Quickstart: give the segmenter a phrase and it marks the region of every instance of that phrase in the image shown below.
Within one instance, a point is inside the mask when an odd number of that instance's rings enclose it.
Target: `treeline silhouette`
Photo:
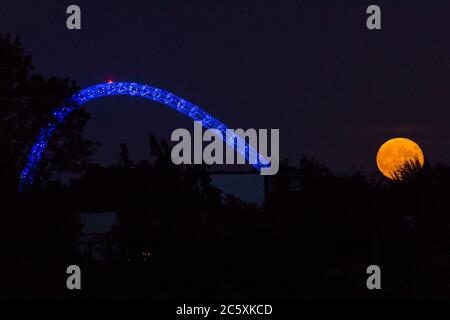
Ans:
[[[90,164],[87,159],[95,150],[95,143],[82,139],[82,127],[90,116],[84,111],[74,112],[51,142],[34,186],[18,193],[18,177],[28,150],[40,128],[46,124],[50,110],[58,105],[77,88],[72,81],[31,75],[31,60],[24,52],[20,42],[2,34],[0,38],[0,90],[1,203],[1,283],[0,298],[60,298],[237,299],[241,298],[282,299],[341,299],[446,298],[450,293],[450,220],[450,165],[427,165],[420,170],[414,164],[408,164],[400,173],[401,180],[389,181],[379,176],[366,176],[358,172],[348,175],[336,175],[317,160],[304,156],[295,164],[283,161],[278,175],[267,178],[266,206],[258,207],[224,194],[212,185],[210,169],[204,166],[174,166],[167,143],[149,135],[149,160],[138,163],[130,159],[126,145],[122,145],[117,166],[106,168]],[[117,214],[118,222],[109,235],[97,243],[104,255],[101,260],[81,252],[79,241],[83,227],[80,212],[110,210]],[[72,264],[80,265],[82,272],[82,291],[69,291],[66,287],[66,267]],[[380,265],[382,272],[382,291],[369,291],[366,287],[366,267],[372,264]],[[77,172],[78,177],[65,184],[58,179],[58,171]],[[299,187],[292,191],[286,177],[298,177]]]

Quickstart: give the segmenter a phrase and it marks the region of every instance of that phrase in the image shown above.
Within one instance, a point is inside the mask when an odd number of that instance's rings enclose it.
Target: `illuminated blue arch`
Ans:
[[[230,137],[226,138],[226,131],[227,127],[222,123],[195,105],[169,92],[152,86],[129,82],[109,82],[88,87],[73,95],[71,101],[53,112],[53,118],[47,126],[41,129],[36,142],[32,147],[27,157],[27,163],[20,176],[20,189],[22,190],[24,186],[33,184],[34,174],[50,138],[55,131],[58,125],[62,123],[67,115],[74,110],[80,105],[93,99],[105,96],[122,95],[138,96],[164,104],[186,115],[195,121],[201,121],[204,128],[211,129],[217,129],[222,133],[222,137],[225,142],[232,147],[247,160],[256,159],[250,162],[258,171],[267,166],[268,161],[249,145],[242,138],[235,134]]]

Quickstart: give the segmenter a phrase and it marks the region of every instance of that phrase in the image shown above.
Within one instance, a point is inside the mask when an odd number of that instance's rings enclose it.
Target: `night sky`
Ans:
[[[288,158],[294,163],[302,153],[315,157],[337,172],[348,172],[353,169],[373,170],[377,148],[389,138],[401,136],[416,140],[430,161],[450,162],[450,93],[450,1],[226,1],[28,1],[16,0],[0,3],[0,31],[21,36],[25,49],[32,55],[36,72],[49,76],[71,77],[82,87],[109,80],[147,83],[172,92],[196,104],[232,128],[280,128],[280,159]],[[93,158],[104,165],[117,162],[120,150],[119,143],[128,143],[131,157],[137,160],[148,158],[147,134],[150,129],[159,137],[169,138],[173,128],[184,127],[192,130],[192,122],[176,112],[156,103],[129,97],[108,97],[85,105],[93,116],[85,131],[86,136],[103,144]],[[72,32],[66,28],[66,7],[71,4],[80,5],[82,12],[82,30]],[[366,28],[366,7],[377,3],[382,9],[382,30],[370,31]]]

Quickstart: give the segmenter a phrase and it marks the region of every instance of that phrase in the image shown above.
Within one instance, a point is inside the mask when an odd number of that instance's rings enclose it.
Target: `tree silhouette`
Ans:
[[[29,295],[43,296],[46,292],[39,289],[47,286],[46,281],[53,281],[54,274],[65,268],[68,260],[74,261],[76,237],[79,230],[79,222],[77,212],[64,200],[63,189],[52,187],[49,182],[54,180],[56,172],[65,170],[75,172],[82,170],[95,146],[93,142],[82,138],[81,134],[83,126],[90,117],[84,109],[75,110],[57,130],[48,144],[36,174],[35,185],[31,192],[19,193],[18,189],[20,172],[26,164],[28,153],[41,129],[51,121],[52,110],[58,107],[78,89],[74,81],[53,77],[47,78],[35,73],[31,57],[26,54],[19,38],[12,39],[9,35],[0,34],[0,188],[2,195],[0,210],[2,212],[0,241],[2,246],[2,274],[12,274],[3,284],[4,294],[14,296],[15,291],[19,296],[30,286]],[[25,276],[31,264],[39,276]],[[57,281],[63,281],[63,274]],[[42,189],[42,183],[48,187]]]
[[[47,125],[51,119],[51,110],[58,107],[75,92],[79,89],[75,82],[67,78],[63,79],[52,77],[47,79],[38,74],[33,74],[34,67],[30,56],[26,54],[19,38],[12,39],[9,35],[0,35],[0,146],[2,153],[0,164],[2,176],[2,188],[12,190],[17,190],[19,172],[25,164],[27,154],[41,128]],[[68,116],[63,125],[59,127],[50,141],[37,172],[37,181],[46,182],[51,178],[53,172],[67,170],[76,172],[83,168],[89,155],[94,151],[95,144],[91,141],[82,138],[81,133],[83,127],[89,118],[88,113],[83,109],[78,109]]]
[[[393,173],[394,181],[409,181],[415,179],[417,179],[423,171],[422,167],[418,158],[416,157],[416,158],[407,160],[398,168]]]
[[[133,166],[133,162],[130,158],[127,144],[120,144],[120,150],[121,148],[120,156],[119,165],[124,167],[127,168]]]

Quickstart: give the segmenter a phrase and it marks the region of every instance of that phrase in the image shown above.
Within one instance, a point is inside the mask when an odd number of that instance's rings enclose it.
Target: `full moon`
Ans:
[[[424,155],[418,144],[411,140],[404,138],[395,138],[387,141],[381,146],[377,154],[376,160],[378,168],[383,174],[383,175],[392,180],[396,180],[396,174],[405,163],[418,160],[421,167],[424,165]]]

